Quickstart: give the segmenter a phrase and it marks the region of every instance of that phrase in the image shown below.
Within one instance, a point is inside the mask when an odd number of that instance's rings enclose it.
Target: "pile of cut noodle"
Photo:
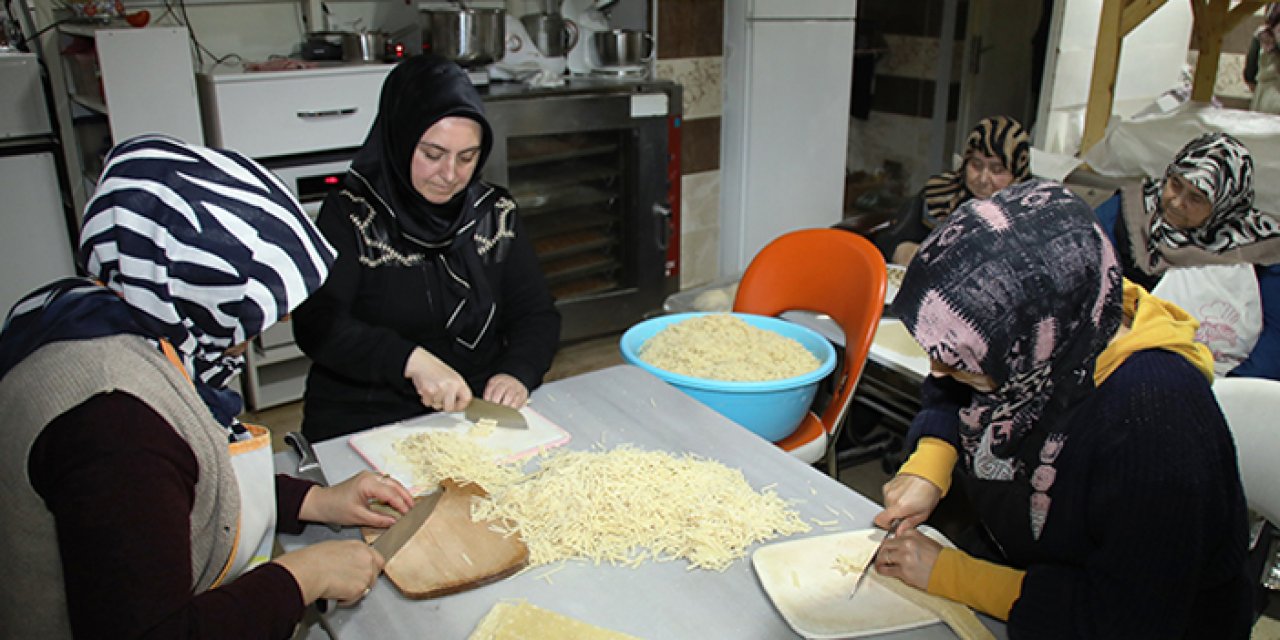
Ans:
[[[395,450],[414,466],[417,480],[435,482],[444,477],[480,484],[490,496],[472,501],[472,520],[491,521],[500,532],[521,535],[530,552],[530,567],[576,558],[632,567],[646,561],[688,560],[690,567],[723,571],[753,543],[811,529],[790,506],[771,489],[755,492],[740,471],[694,455],[674,456],[664,452],[639,450],[625,445],[606,451],[562,451],[540,458],[540,470],[524,476],[515,465],[496,463],[464,435],[444,432],[412,435],[396,444]]]
[[[692,377],[725,381],[751,382],[783,379],[802,375],[818,368],[822,363],[797,341],[774,332],[753,326],[732,314],[706,314],[671,324],[642,344],[637,353],[640,359],[660,369]]]

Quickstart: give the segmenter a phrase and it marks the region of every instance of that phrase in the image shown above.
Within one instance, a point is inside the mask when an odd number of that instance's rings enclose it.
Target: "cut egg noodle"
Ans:
[[[409,435],[393,444],[393,450],[412,471],[414,486],[435,487],[445,478],[453,478],[461,482],[473,482],[490,491],[516,482],[522,475],[520,467],[514,464],[494,464],[492,452],[479,445],[469,434],[444,431],[427,431]]]
[[[811,529],[774,491],[754,492],[740,471],[693,455],[678,456],[623,446],[607,452],[561,452],[544,460],[540,470],[517,483],[490,492],[490,497],[472,502],[472,519],[507,523],[520,533],[529,549],[531,567],[573,558],[634,568],[645,561],[688,560],[690,567],[722,571],[743,555],[750,544]]]
[[[753,543],[812,529],[787,502],[777,495],[774,484],[754,492],[740,470],[694,455],[639,450],[625,444],[607,451],[602,442],[594,444],[591,451],[562,451],[540,454],[538,470],[525,476],[517,464],[494,463],[490,453],[463,434],[448,432],[426,432],[411,435],[396,443],[394,449],[412,469],[415,482],[432,487],[445,477],[481,485],[490,496],[471,500],[472,521],[491,521],[491,528],[506,535],[520,535],[530,550],[530,568],[573,558],[634,567],[646,561],[688,560],[690,567],[723,571]]]
[[[728,314],[710,314],[690,318],[669,325],[644,342],[636,352],[640,359],[660,369],[692,377],[726,381],[755,381],[776,380],[799,376],[819,368],[821,362],[798,341],[769,330],[756,327],[736,316]]]

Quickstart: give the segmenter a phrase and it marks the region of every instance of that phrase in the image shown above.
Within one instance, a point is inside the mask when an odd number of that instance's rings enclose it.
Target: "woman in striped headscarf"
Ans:
[[[1219,375],[1262,377],[1280,380],[1280,225],[1274,217],[1254,208],[1254,163],[1247,147],[1228,133],[1206,133],[1186,143],[1160,177],[1126,184],[1094,211],[1115,245],[1127,279],[1186,308],[1202,324],[1196,336],[1213,350]],[[1234,304],[1244,302],[1243,289],[1231,292],[1232,300],[1218,300],[1192,295],[1198,289],[1208,291],[1239,280],[1249,293],[1247,307]]]
[[[981,120],[966,137],[962,166],[959,170],[943,172],[930,178],[918,195],[907,202],[900,211],[896,223],[875,240],[890,263],[906,265],[925,237],[963,203],[973,198],[986,199],[1003,188],[1031,177],[1029,135],[1017,120],[1002,115]]]
[[[376,579],[384,560],[359,541],[327,542],[270,560],[275,528],[299,532],[306,520],[388,526],[394,519],[368,509],[369,499],[384,500],[404,512],[412,503],[405,488],[366,472],[330,489],[273,473],[267,430],[237,422],[240,398],[224,385],[241,369],[246,342],[289,314],[326,279],[335,254],[282,183],[257,163],[235,152],[210,149],[156,135],[124,141],[112,150],[83,221],[78,258],[89,278],[64,279],[37,290],[13,307],[0,334],[0,402],[7,419],[0,433],[0,500],[7,510],[0,531],[0,628],[13,637],[289,637],[305,606],[320,597],[356,601]]]

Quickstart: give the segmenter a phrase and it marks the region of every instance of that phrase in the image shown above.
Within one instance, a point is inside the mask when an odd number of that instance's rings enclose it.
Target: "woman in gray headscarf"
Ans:
[[[384,559],[356,540],[325,542],[271,559],[274,530],[300,531],[307,520],[388,527],[395,520],[369,509],[369,500],[381,500],[404,512],[413,499],[398,483],[364,472],[329,489],[274,473],[267,430],[237,421],[241,399],[224,385],[241,369],[246,342],[291,312],[326,279],[335,255],[291,194],[272,173],[238,153],[201,147],[162,136],[143,136],[115,146],[85,213],[78,257],[89,278],[66,278],[38,290],[15,305],[0,334],[0,403],[7,417],[0,435],[0,499],[7,511],[0,529],[0,627],[11,637],[289,637],[307,605],[320,598],[357,601],[378,577]]]

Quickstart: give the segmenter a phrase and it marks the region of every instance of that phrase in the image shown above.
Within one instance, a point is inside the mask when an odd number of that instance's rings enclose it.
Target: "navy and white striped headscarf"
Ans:
[[[243,356],[225,356],[226,349],[249,340],[291,312],[324,282],[336,255],[281,180],[254,161],[234,151],[205,148],[162,136],[142,136],[125,141],[112,149],[94,195],[85,212],[78,259],[87,274],[105,285],[105,289],[85,279],[65,279],[36,291],[15,306],[0,337],[0,377],[38,347],[49,342],[130,333],[159,341],[166,338],[180,355],[199,392],[220,422],[231,427],[240,409],[239,396],[224,386],[243,366]]]

